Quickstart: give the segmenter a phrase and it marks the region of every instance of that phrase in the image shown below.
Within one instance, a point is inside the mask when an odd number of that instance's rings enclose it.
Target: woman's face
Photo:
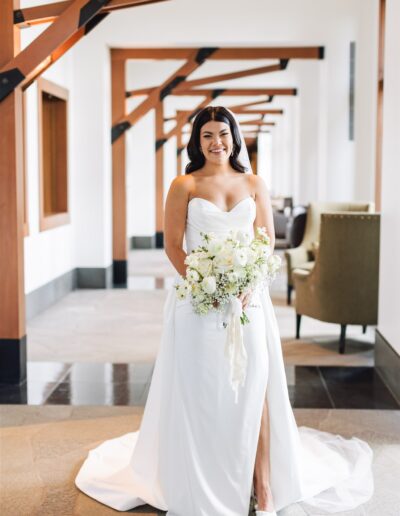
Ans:
[[[215,121],[209,121],[202,126],[200,132],[200,146],[206,160],[216,164],[221,164],[228,161],[233,149],[233,139],[229,125],[223,122]]]

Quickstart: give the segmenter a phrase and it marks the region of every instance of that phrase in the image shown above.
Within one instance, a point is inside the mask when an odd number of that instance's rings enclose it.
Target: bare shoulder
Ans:
[[[266,184],[262,177],[259,176],[254,174],[249,174],[248,179],[251,190],[257,195],[267,195],[268,193],[268,189]]]
[[[170,188],[170,193],[174,195],[174,196],[179,195],[188,195],[193,188],[194,180],[189,173],[188,175],[181,175],[176,177],[172,182]]]

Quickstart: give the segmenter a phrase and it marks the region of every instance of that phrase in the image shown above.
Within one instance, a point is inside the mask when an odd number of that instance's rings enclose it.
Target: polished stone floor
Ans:
[[[1,516],[65,516],[69,515],[86,516],[106,516],[120,513],[101,504],[81,493],[74,485],[74,479],[89,450],[105,440],[139,429],[143,409],[139,407],[108,407],[88,406],[82,407],[46,405],[40,406],[2,405],[0,409],[0,438],[2,443],[0,471],[2,483],[0,494]],[[398,487],[400,464],[400,448],[398,432],[400,425],[400,411],[321,409],[295,409],[294,413],[298,425],[308,426],[349,438],[355,436],[367,441],[373,449],[374,455],[373,469],[375,481],[375,490],[373,498],[361,507],[345,513],[337,513],[337,516],[399,516],[400,494]],[[279,516],[306,516],[308,512],[301,505],[295,504],[279,512]],[[135,514],[157,515],[164,514],[148,506],[129,511]]]
[[[154,365],[153,361],[130,364],[91,363],[28,362],[28,381],[18,386],[0,386],[0,404],[27,404],[34,405],[47,404],[73,405],[144,406],[146,401]],[[290,400],[294,408],[338,408],[371,409],[399,409],[400,406],[372,367],[357,367],[301,366],[285,365]]]

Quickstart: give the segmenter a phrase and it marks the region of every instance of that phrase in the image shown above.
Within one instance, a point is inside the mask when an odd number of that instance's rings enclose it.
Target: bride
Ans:
[[[194,313],[189,299],[177,300],[174,287],[169,293],[165,304],[163,333],[140,430],[107,441],[90,451],[76,478],[76,486],[89,496],[119,511],[125,511],[146,503],[167,512],[168,516],[248,516],[252,491],[256,501],[255,510],[258,515],[275,515],[277,511],[295,502],[303,503],[309,514],[322,514],[349,510],[367,501],[374,491],[371,468],[372,452],[366,443],[356,438],[350,439],[305,427],[297,427],[289,401],[278,327],[268,291],[239,297],[251,321],[242,328],[247,360],[245,382],[239,389],[237,403],[229,379],[229,363],[223,352],[227,330],[217,311],[200,316]],[[168,194],[165,210],[165,251],[180,276],[186,273],[185,256],[201,243],[201,232],[212,232],[222,237],[234,228],[253,233],[256,227],[266,227],[273,245],[274,235],[272,211],[267,189],[262,179],[252,173],[243,137],[234,115],[224,107],[206,107],[196,117],[188,147],[189,162],[185,175],[174,179]]]

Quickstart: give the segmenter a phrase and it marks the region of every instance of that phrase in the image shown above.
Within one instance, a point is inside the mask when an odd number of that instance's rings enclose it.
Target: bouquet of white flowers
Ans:
[[[225,305],[231,302],[232,298],[237,298],[240,294],[255,290],[273,279],[281,264],[280,257],[271,253],[270,240],[264,228],[257,228],[256,237],[252,240],[249,234],[241,231],[231,231],[227,238],[223,239],[218,238],[212,233],[201,233],[204,243],[192,251],[185,259],[185,264],[188,265],[186,277],[181,283],[175,286],[179,299],[185,299],[189,293],[195,313],[202,315],[212,310],[222,311]],[[250,321],[243,311],[240,322],[244,324]]]
[[[204,315],[212,311],[224,312],[226,319],[224,326],[227,330],[227,336],[225,352],[229,359],[231,368],[231,384],[235,394],[235,399],[237,403],[238,391],[238,386],[244,384],[247,362],[247,355],[243,342],[243,334],[242,325],[250,321],[242,308],[242,303],[237,297],[243,293],[252,292],[263,287],[274,278],[281,264],[280,257],[271,253],[270,241],[265,228],[257,228],[256,235],[252,240],[250,235],[242,231],[231,231],[227,237],[222,239],[211,233],[202,233],[203,244],[196,248],[186,257],[185,262],[187,266],[186,278],[175,287],[179,299],[184,299],[190,294],[193,308],[195,313]]]

